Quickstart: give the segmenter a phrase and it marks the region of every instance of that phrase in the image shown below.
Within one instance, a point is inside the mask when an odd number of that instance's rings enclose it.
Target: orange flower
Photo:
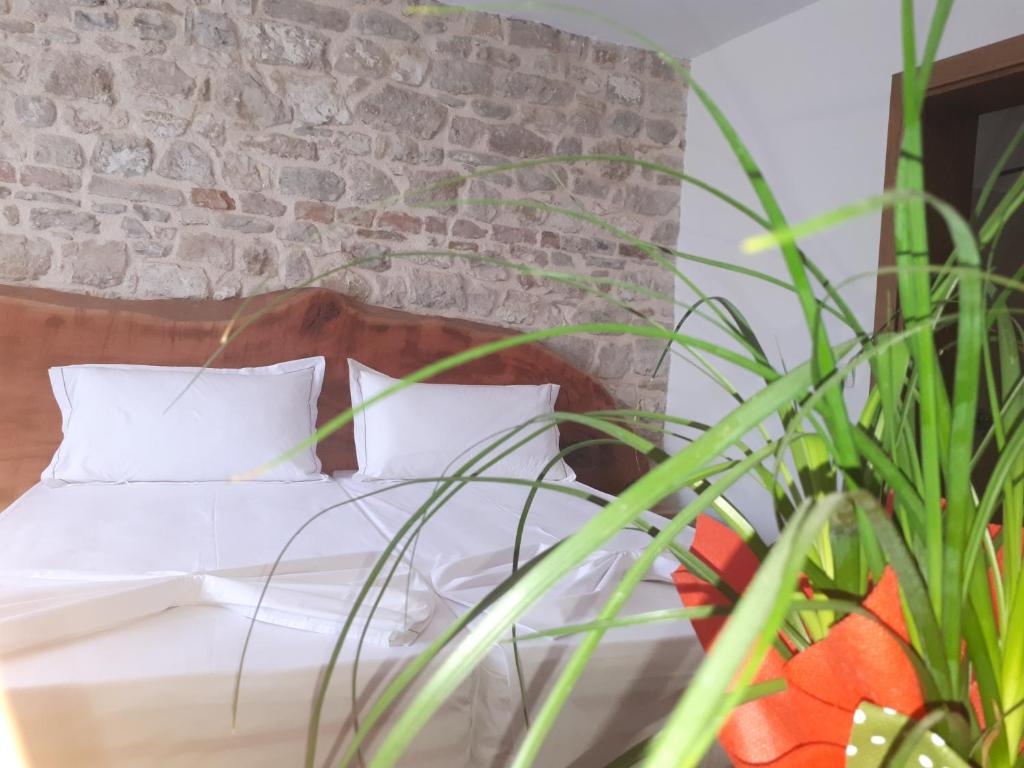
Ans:
[[[855,709],[864,700],[917,717],[925,706],[914,669],[893,633],[906,641],[907,637],[895,574],[888,568],[862,605],[880,621],[852,614],[831,627],[828,636],[787,661],[772,648],[754,679],[758,682],[784,678],[787,690],[737,707],[719,733],[720,742],[737,768],[842,768]],[[759,564],[753,552],[730,529],[706,515],[698,519],[692,552],[703,560],[738,594],[748,586]],[[712,586],[680,567],[673,577],[684,604],[689,607],[708,605],[730,606],[730,601]],[[692,622],[704,649],[710,648],[727,617],[715,617]]]

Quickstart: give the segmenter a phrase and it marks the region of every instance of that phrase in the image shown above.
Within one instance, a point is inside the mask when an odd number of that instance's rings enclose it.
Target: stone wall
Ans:
[[[355,262],[324,280],[326,285],[369,302],[418,312],[465,317],[519,329],[630,316],[578,288],[515,270],[514,265],[630,281],[671,295],[672,278],[642,253],[563,213],[485,203],[443,204],[452,197],[481,201],[529,199],[599,214],[618,227],[660,243],[675,244],[678,218],[679,185],[633,166],[597,162],[526,169],[435,185],[510,160],[583,152],[625,154],[678,167],[682,165],[685,88],[653,54],[565,34],[546,26],[487,15],[408,16],[402,2],[363,0],[0,0],[0,280],[121,297],[231,297],[300,284],[314,275]],[[599,375],[626,404],[663,408],[666,373],[651,379],[657,347],[614,336],[558,341],[556,348],[578,365]],[[670,303],[607,288],[658,323],[671,323]],[[464,254],[407,256],[405,252],[438,250]]]

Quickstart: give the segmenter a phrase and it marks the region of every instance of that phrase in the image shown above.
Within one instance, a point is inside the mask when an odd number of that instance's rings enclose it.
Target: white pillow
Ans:
[[[228,369],[208,368],[195,377],[200,368],[121,365],[76,365],[49,369],[52,389],[61,411],[64,438],[41,479],[68,482],[192,481],[225,481],[260,467],[307,439],[315,430],[318,400],[326,368],[323,356],[256,368]],[[253,479],[268,481],[296,481],[322,478],[314,445]]]
[[[512,429],[538,417],[552,414],[559,390],[556,384],[502,386],[435,384],[412,385],[373,404],[355,415],[354,424],[359,476],[375,479],[409,479],[448,476]],[[535,480],[559,451],[558,427],[553,425],[486,470],[483,475]],[[349,359],[349,376],[353,406],[357,406],[395,384],[397,380]],[[482,465],[543,426],[539,420],[511,437],[476,464]],[[564,461],[559,461],[544,478],[550,481],[572,481],[576,476]]]

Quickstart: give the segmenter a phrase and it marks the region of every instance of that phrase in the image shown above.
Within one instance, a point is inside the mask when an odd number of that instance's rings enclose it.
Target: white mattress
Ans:
[[[242,644],[250,620],[243,613],[215,605],[182,605],[79,637],[68,636],[0,657],[0,675],[32,766],[281,766],[302,764],[311,695],[335,635],[258,622],[243,677],[238,724],[232,731],[230,702]],[[287,483],[168,483],[35,487],[0,517],[0,576],[32,572],[137,576],[143,573],[264,573],[292,532],[317,512],[381,487],[343,477],[336,482]],[[602,765],[676,699],[702,655],[689,626],[674,623],[611,631],[567,708],[538,765]],[[508,565],[522,490],[492,485],[463,490],[421,534],[413,567],[435,593],[433,612],[411,645],[390,646],[385,632],[363,649],[359,672],[359,699],[364,707],[387,678],[422,649]],[[503,766],[521,730],[519,693],[511,668],[511,647],[502,644],[443,708],[416,742],[403,763],[412,766]],[[296,540],[286,559],[294,564],[339,557],[352,566],[366,564],[429,491],[422,487],[391,489],[370,499],[343,505],[319,518]],[[523,619],[527,628],[587,618],[645,537],[625,535],[575,578],[561,585],[556,597]],[[570,533],[594,508],[559,495],[542,494],[531,515],[525,542],[526,555]],[[318,758],[328,760],[331,743],[343,738],[351,725],[350,677],[354,647],[346,647],[329,690]],[[535,703],[572,647],[572,640],[522,643],[530,700]],[[629,612],[678,606],[672,586],[645,582]]]

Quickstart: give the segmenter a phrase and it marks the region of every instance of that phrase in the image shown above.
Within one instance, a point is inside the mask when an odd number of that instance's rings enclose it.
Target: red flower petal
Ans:
[[[694,540],[691,551],[707,564],[737,593],[742,593],[752,579],[760,564],[756,556],[732,530],[710,517],[705,515],[698,518]],[[730,606],[733,602],[705,581],[689,573],[683,566],[672,575],[684,605],[688,607],[707,606]],[[705,649],[709,648],[724,624],[726,617],[713,617],[692,622],[698,638]]]
[[[853,614],[834,625],[826,638],[785,662],[775,650],[770,651],[754,680],[786,679],[787,690],[737,707],[719,733],[719,742],[739,768],[842,768],[854,710],[863,699],[912,715],[923,709],[923,701],[914,669],[893,633],[906,640],[907,636],[895,574],[888,570],[863,604],[879,621]],[[692,550],[738,593],[744,591],[760,564],[757,558],[736,534],[713,518],[699,517]],[[731,601],[710,585],[681,567],[673,576],[683,602],[686,606],[731,605]],[[705,648],[711,647],[727,616],[693,621],[695,631]]]
[[[897,579],[893,571],[887,568],[878,584],[863,602],[863,607],[875,615],[878,621],[854,614],[842,619],[830,628],[827,637],[793,657],[787,665],[785,675],[790,684],[825,702],[852,712],[862,700],[893,708],[909,716],[918,715],[924,702],[914,668],[894,634],[906,641],[907,633],[901,606]]]
[[[737,707],[719,733],[719,741],[736,765],[743,764],[792,768],[811,766],[818,768],[842,767],[853,713],[831,706],[797,688],[791,688]],[[754,678],[758,682],[785,677],[786,664],[773,649]]]

